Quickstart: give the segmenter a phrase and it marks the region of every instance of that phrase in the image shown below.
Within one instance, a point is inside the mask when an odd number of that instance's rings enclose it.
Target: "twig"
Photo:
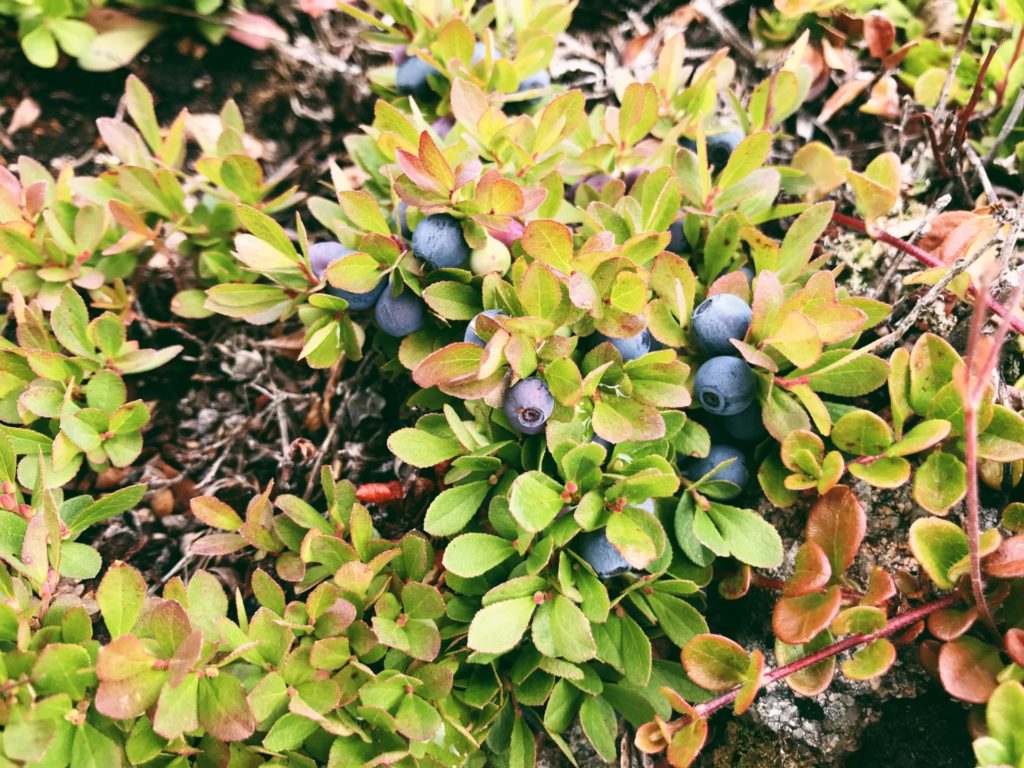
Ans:
[[[1024,86],[1018,90],[1015,101],[993,145],[984,157],[983,162],[985,166],[991,164],[1013,130],[1024,111]],[[1022,37],[1024,37],[1024,30],[1022,30]]]
[[[984,79],[998,46],[990,45],[988,52],[980,68],[975,84],[968,102],[960,112],[957,121],[957,128],[950,145],[945,148],[949,150],[962,147],[966,136],[967,125],[976,108],[984,88]]]
[[[763,676],[761,687],[766,687],[789,676],[844,652],[896,633],[924,619],[935,612],[952,606],[962,601],[961,594],[953,593],[938,600],[908,611],[895,617],[882,628],[874,632],[855,634],[822,649],[773,670]],[[701,718],[705,719],[715,712],[733,703],[742,689],[742,685],[711,700],[698,705],[694,709]],[[682,727],[689,722],[689,718],[681,718],[668,725],[676,729]]]
[[[698,0],[691,6],[706,19],[723,40],[729,44],[730,48],[755,66],[759,66],[755,52],[738,32],[729,20],[724,17],[718,10],[718,3],[714,0]]]
[[[948,266],[926,251],[883,230],[874,228],[869,232],[866,223],[860,220],[840,213],[834,213],[832,218],[836,223],[867,235],[879,241],[903,251],[925,265],[932,268],[944,268]],[[986,293],[984,297],[985,303],[991,311],[1008,320],[1012,327],[1016,332],[1024,334],[1024,321],[1017,317],[1002,304]],[[970,290],[972,296],[977,294],[973,286]]]
[[[966,19],[945,79],[936,104],[935,123],[944,134],[941,125],[945,117],[945,105],[948,99],[953,80],[962,57],[977,10],[980,4],[980,0],[973,0],[969,13]]]
[[[948,206],[952,199],[950,195],[941,195],[929,208],[922,219],[921,223],[907,241],[913,244],[925,232],[929,229],[935,218]],[[897,250],[892,262],[885,273],[877,288],[872,292],[871,297],[876,299],[881,296],[908,254],[901,250]]]

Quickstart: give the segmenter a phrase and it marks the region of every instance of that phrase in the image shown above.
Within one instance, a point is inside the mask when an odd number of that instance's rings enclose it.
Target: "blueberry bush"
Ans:
[[[837,685],[866,690],[897,669],[918,669],[966,708],[977,766],[1024,766],[1024,365],[1024,277],[1019,262],[1024,15],[1019,4],[972,3],[943,31],[912,3],[781,2],[752,10],[741,34],[732,16],[698,3],[645,37],[600,94],[568,78],[573,4],[368,1],[302,8],[318,25],[326,12],[383,55],[367,74],[373,107],[318,186],[286,185],[255,149],[234,100],[204,119],[159,103],[138,76],[128,76],[116,116],[97,121],[102,150],[93,172],[22,156],[0,164],[0,275],[5,313],[0,366],[0,766],[529,766],[592,759],[625,765],[708,765],[721,709],[743,715],[768,688],[815,700]],[[174,472],[167,432],[194,393],[183,380],[214,386],[206,362],[220,348],[223,372],[256,401],[200,472]],[[88,70],[98,35],[80,3],[0,3],[0,14],[15,16],[27,61],[53,67],[63,50]],[[144,541],[125,547],[117,531],[148,516],[160,518],[158,544],[183,533],[178,566]],[[237,444],[256,452],[270,423],[281,446],[269,468],[217,473]],[[882,501],[905,498],[889,553],[869,545]],[[216,39],[213,21],[244,18],[241,7],[199,3],[188,14]],[[284,394],[249,362],[278,356],[298,386]],[[367,418],[383,425],[368,449],[338,435]],[[323,390],[294,431],[287,403]],[[151,5],[125,2],[128,44]],[[878,140],[855,142],[844,119]],[[387,472],[364,469],[376,449]],[[690,38],[729,45],[694,50]]]

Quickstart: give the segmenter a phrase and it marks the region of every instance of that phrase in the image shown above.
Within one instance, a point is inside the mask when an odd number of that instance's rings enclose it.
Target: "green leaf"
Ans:
[[[67,518],[63,521],[69,526],[69,532],[73,536],[93,525],[132,509],[141,501],[147,489],[145,484],[137,484],[120,489],[104,496],[91,503],[72,517]]]
[[[464,578],[472,578],[480,575],[503,562],[516,551],[511,543],[500,537],[483,533],[466,533],[455,538],[447,546],[442,559],[444,567],[453,573]]]
[[[615,740],[618,732],[616,714],[611,705],[599,696],[589,696],[584,698],[580,711],[580,723],[586,736],[600,756],[607,762],[616,760],[617,752]]]
[[[910,362],[910,384],[909,399],[914,411],[920,414],[927,414],[932,401],[943,387],[952,381],[954,367],[962,362],[960,357],[948,342],[936,335],[926,332],[915,343],[911,351]]]
[[[412,740],[422,742],[430,741],[442,727],[443,723],[439,714],[429,703],[415,694],[406,693],[395,715],[395,721],[397,729],[401,734]]]
[[[1024,417],[1004,406],[996,404],[992,409],[992,419],[978,438],[978,456],[983,459],[1007,463],[1024,459]]]
[[[712,691],[726,691],[744,682],[750,661],[750,655],[741,647],[733,641],[721,635],[702,634],[690,640],[682,649],[682,660],[687,673],[691,680],[702,687]]]
[[[968,541],[966,535],[955,522],[930,517],[917,520],[911,525],[909,539],[910,550],[937,587],[946,590],[954,588],[954,584],[948,575],[951,568],[968,555]]]
[[[59,53],[56,41],[53,35],[46,26],[40,24],[21,38],[21,47],[29,61],[36,66],[44,68],[52,68],[58,63]]]
[[[716,502],[712,502],[707,512],[717,528],[733,557],[751,566],[763,568],[774,568],[781,564],[783,557],[783,548],[781,538],[774,527],[753,511],[730,506]]]
[[[92,546],[76,542],[64,542],[61,546],[61,552],[59,573],[62,577],[77,580],[84,580],[94,578],[100,571],[102,567],[102,559],[99,552]]]
[[[871,411],[857,409],[846,414],[833,425],[831,440],[840,449],[856,456],[875,456],[884,452],[893,442],[892,430],[884,420]]]
[[[875,487],[882,488],[898,488],[908,481],[911,474],[911,464],[905,459],[896,455],[896,457],[885,457],[866,463],[850,463],[847,468],[851,475]]]
[[[195,673],[188,673],[177,686],[165,685],[159,697],[153,722],[153,728],[156,733],[166,739],[173,740],[198,729],[198,700],[199,678]]]
[[[434,536],[451,536],[461,531],[480,509],[492,486],[487,480],[450,487],[437,496],[427,509],[423,527],[426,532]]]
[[[815,244],[830,222],[836,205],[832,202],[824,202],[813,205],[803,212],[788,229],[781,245],[778,268],[776,272],[781,282],[785,283],[799,276],[810,260]]]
[[[951,428],[950,422],[942,419],[928,419],[917,424],[900,440],[891,446],[886,452],[888,456],[904,456],[920,452],[939,443],[949,435]]]
[[[565,504],[561,496],[562,487],[556,482],[541,471],[531,471],[518,476],[512,485],[509,497],[510,510],[517,523],[526,530],[534,533],[542,531],[552,522]]]
[[[918,467],[914,475],[913,494],[915,501],[926,510],[935,514],[945,514],[949,508],[960,501],[966,493],[967,475],[967,467],[957,456],[939,451],[930,454],[923,464]]]
[[[131,631],[141,610],[146,593],[146,585],[142,576],[138,571],[122,562],[116,561],[109,569],[101,582],[97,592],[97,602],[110,636],[116,638]]]
[[[76,728],[71,747],[71,755],[70,768],[112,768],[121,765],[121,751],[111,738],[86,722]]]
[[[646,597],[658,620],[660,626],[671,641],[680,648],[696,635],[706,633],[708,629],[705,619],[696,608],[680,598],[661,592],[656,591]]]
[[[212,496],[198,496],[190,500],[190,510],[193,515],[208,526],[228,531],[237,531],[242,527],[243,521],[233,509],[224,502]]]
[[[466,452],[457,439],[433,434],[424,430],[415,428],[405,428],[391,434],[388,440],[388,449],[403,461],[417,468],[428,468]]]
[[[32,680],[40,695],[48,696],[65,693],[73,700],[80,700],[95,682],[92,660],[84,647],[60,643],[52,643],[44,648],[38,657],[32,669]]]
[[[853,351],[839,349],[825,351],[815,365],[800,372],[805,376],[811,389],[822,393],[850,397],[862,396],[877,389],[885,383],[889,369],[887,363],[879,358]]]
[[[867,680],[880,675],[887,671],[896,660],[896,648],[887,638],[879,638],[857,651],[840,665],[843,673],[847,678],[854,680]]]
[[[986,706],[986,722],[990,736],[1012,749],[1012,756],[1015,761],[1024,755],[1024,686],[1017,680],[1007,680],[999,685],[992,694]]]
[[[556,595],[552,604],[551,617],[551,632],[558,655],[567,660],[576,663],[587,661],[593,658],[597,651],[591,629],[590,623],[579,608],[564,596]]]
[[[500,654],[510,650],[519,643],[528,626],[536,605],[534,598],[530,596],[494,603],[479,610],[474,616],[470,624],[467,643],[472,650],[483,652]]]

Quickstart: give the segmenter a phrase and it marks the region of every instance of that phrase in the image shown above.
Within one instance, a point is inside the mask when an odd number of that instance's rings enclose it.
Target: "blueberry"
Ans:
[[[630,565],[624,559],[618,550],[608,540],[604,529],[594,531],[583,534],[579,537],[578,553],[593,569],[600,578],[605,579],[620,575],[630,570]]]
[[[455,126],[455,121],[453,115],[443,115],[434,120],[430,125],[442,140],[446,139],[451,130]]]
[[[419,99],[431,96],[433,92],[428,81],[428,75],[441,75],[437,69],[418,58],[412,57],[406,59],[398,65],[396,73],[396,88],[400,94],[413,96]]]
[[[756,377],[748,364],[741,358],[729,356],[717,356],[709,359],[701,365],[695,376],[694,387],[697,398],[704,410],[715,415],[735,415],[746,409],[754,400],[756,389]]]
[[[383,293],[377,301],[375,309],[375,319],[380,329],[385,333],[394,337],[404,337],[418,330],[424,325],[426,317],[425,305],[423,301],[410,290],[407,289],[397,296],[392,296],[390,289]]]
[[[613,347],[618,350],[624,362],[634,360],[646,354],[650,351],[653,340],[649,330],[645,328],[639,333],[629,338],[611,338],[600,334],[596,334],[597,343],[610,342]]]
[[[754,269],[749,266],[743,266],[739,271],[744,274],[747,279],[748,286],[752,286],[755,275]]]
[[[756,443],[765,438],[768,434],[763,422],[761,405],[755,400],[745,409],[737,414],[721,417],[720,422],[727,433],[736,440],[749,443]]]
[[[505,396],[503,408],[506,416],[514,429],[521,434],[532,435],[542,431],[554,408],[554,399],[546,383],[539,378],[531,377],[520,381],[509,389]]]
[[[481,347],[486,346],[486,342],[476,333],[476,321],[482,315],[491,318],[499,316],[508,316],[499,309],[489,309],[477,314],[467,325],[464,338],[464,342],[476,344]]]
[[[678,255],[684,255],[691,252],[691,248],[689,242],[685,236],[683,228],[683,219],[672,222],[669,227],[670,239],[667,250]]]
[[[449,214],[435,214],[425,217],[417,226],[412,237],[412,249],[415,256],[436,268],[450,268],[462,266],[469,259],[470,249],[465,239],[460,222]]]
[[[552,82],[551,77],[547,70],[542,70],[521,80],[517,90],[520,92],[549,88]],[[542,96],[538,96],[518,103],[522,106],[531,106],[542,102]]]
[[[482,61],[486,58],[486,53],[487,49],[486,44],[482,41],[477,41],[474,46],[471,62],[474,65]],[[498,51],[496,47],[492,47],[491,53],[492,61],[495,61],[502,58],[502,54]]]
[[[314,274],[317,278],[322,278],[330,264],[353,252],[338,242],[328,241],[312,245],[309,250],[310,263]],[[382,278],[373,290],[363,293],[356,293],[327,285],[327,292],[348,302],[350,310],[357,311],[366,310],[373,306],[386,286],[386,281]]]
[[[614,448],[614,444],[595,433],[594,432],[591,438],[591,442],[595,443],[604,447],[609,456]]]
[[[569,202],[574,202],[578,189],[585,184],[589,186],[596,192],[600,193],[606,184],[612,180],[611,176],[601,173],[597,173],[586,177],[577,181],[569,188],[566,198]]]
[[[698,346],[707,355],[734,355],[739,353],[729,341],[733,339],[743,340],[750,326],[752,317],[751,307],[739,297],[728,293],[721,293],[707,298],[694,310],[691,320],[692,327]]]
[[[412,238],[413,232],[408,223],[408,204],[401,199],[398,203],[393,216],[399,227],[402,237],[408,241]]]
[[[745,455],[738,449],[732,446],[721,444],[712,445],[707,457],[686,463],[681,470],[684,477],[692,481],[696,481],[711,472],[717,466],[728,460],[733,459],[732,463],[718,470],[710,479],[717,481],[724,481],[734,484],[741,490],[745,487],[749,479],[749,471],[746,465]],[[740,491],[735,491],[722,498],[732,497],[738,495]]]
[[[732,154],[745,136],[737,131],[728,131],[718,134],[708,136],[706,141],[708,158],[708,163],[718,171],[723,170]]]

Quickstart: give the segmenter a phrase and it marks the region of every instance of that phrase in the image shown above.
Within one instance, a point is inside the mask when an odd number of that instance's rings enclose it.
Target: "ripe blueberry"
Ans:
[[[347,255],[354,252],[336,241],[328,241],[312,245],[309,250],[310,263],[314,274],[317,278],[322,278],[330,264]],[[368,309],[374,305],[386,286],[386,281],[382,278],[373,290],[363,293],[356,293],[327,285],[327,292],[348,302],[350,311],[360,311]]]
[[[649,330],[645,328],[639,333],[629,338],[611,338],[599,333],[595,335],[597,345],[606,341],[619,351],[624,363],[645,355],[650,351],[653,339]]]
[[[462,266],[469,258],[470,250],[464,236],[460,222],[449,214],[435,214],[426,217],[419,222],[412,236],[412,248],[415,256],[436,268],[452,268]]]
[[[444,115],[435,119],[430,125],[442,140],[446,139],[455,124],[454,117],[450,115]]]
[[[425,323],[426,314],[424,302],[409,289],[405,289],[397,296],[392,296],[390,289],[385,291],[378,300],[375,307],[375,320],[382,331],[391,336],[400,338],[408,335],[420,329]]]
[[[419,99],[431,96],[433,92],[430,87],[428,75],[441,75],[437,69],[417,57],[411,57],[406,59],[398,65],[396,73],[396,88],[400,94],[413,96]]]
[[[704,410],[715,415],[735,415],[746,409],[754,400],[756,389],[756,377],[748,364],[742,358],[727,356],[717,356],[709,359],[701,365],[695,376],[694,387],[697,398]]]
[[[482,41],[478,41],[474,44],[474,48],[471,60],[471,64],[477,64],[485,59],[487,49],[486,44]],[[491,53],[492,61],[495,61],[502,58],[502,54],[498,51],[496,47],[492,47]]]
[[[670,235],[670,239],[667,250],[678,255],[684,255],[691,252],[691,248],[689,242],[685,236],[683,228],[683,220],[678,220],[671,223],[668,230]]]
[[[722,444],[716,444],[711,446],[708,457],[686,463],[681,470],[684,477],[692,481],[696,481],[714,470],[716,466],[733,458],[732,463],[721,468],[709,478],[716,481],[725,481],[737,486],[739,490],[716,494],[723,498],[731,498],[739,494],[749,481],[749,471],[746,465],[745,455],[735,447]]]
[[[607,579],[624,573],[630,570],[629,564],[607,538],[605,529],[602,529],[583,534],[579,538],[578,553],[593,569],[600,578]]]
[[[518,92],[549,88],[551,85],[551,77],[547,70],[541,70],[536,73],[527,77],[520,81],[518,88]],[[542,97],[538,96],[518,103],[522,106],[532,106],[542,101]]]
[[[505,414],[514,429],[521,434],[532,435],[542,431],[554,408],[554,399],[547,385],[542,379],[532,377],[519,381],[506,392],[503,408]]]
[[[481,347],[486,347],[486,342],[476,333],[476,323],[478,318],[482,315],[491,318],[499,316],[505,316],[507,314],[497,309],[489,309],[477,314],[467,325],[464,338],[464,342],[476,344]]]
[[[727,433],[736,440],[749,443],[756,443],[765,438],[768,434],[763,422],[761,405],[756,400],[738,414],[721,417],[720,422]]]
[[[738,355],[737,349],[729,342],[733,339],[743,340],[750,326],[752,317],[751,307],[739,297],[728,293],[721,293],[707,298],[693,311],[691,322],[694,335],[700,350],[709,355]]]
[[[601,173],[597,173],[579,180],[572,185],[567,191],[566,198],[569,202],[574,202],[579,188],[583,185],[589,186],[596,192],[600,193],[606,184],[612,180],[611,176]]]
[[[732,154],[744,137],[742,133],[735,131],[728,131],[707,137],[707,143],[708,163],[720,172],[726,165]]]
[[[400,200],[397,205],[393,215],[393,220],[398,224],[402,237],[406,240],[411,240],[413,232],[408,223],[408,205],[405,201]]]

